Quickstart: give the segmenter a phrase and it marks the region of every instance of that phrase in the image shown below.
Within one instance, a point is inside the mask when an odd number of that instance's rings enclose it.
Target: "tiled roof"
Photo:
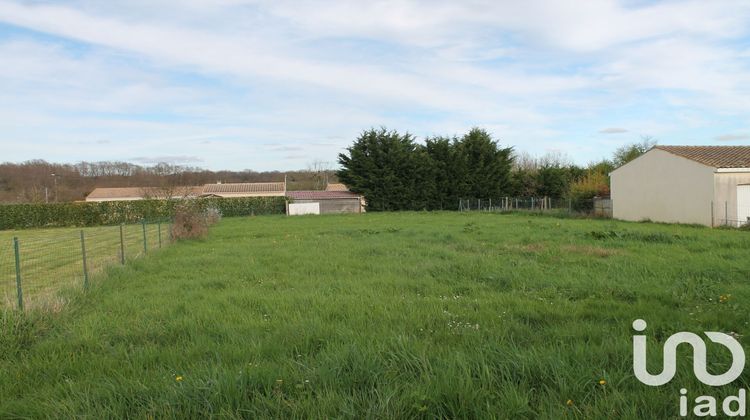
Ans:
[[[655,146],[655,149],[659,149],[697,162],[705,165],[717,168],[750,168],[750,146]]]
[[[238,183],[216,184],[206,184],[203,188],[203,194],[233,194],[254,193],[285,192],[285,182],[270,182],[268,183]]]
[[[360,196],[355,193],[347,191],[287,191],[286,196],[298,200],[314,200],[337,199],[342,199],[357,198]]]
[[[143,188],[137,187],[129,187],[125,188],[96,188],[86,197],[92,199],[100,199],[123,198],[141,198],[143,195]]]
[[[175,197],[179,197],[195,195],[199,195],[204,187],[183,186],[185,187],[162,188],[154,187],[134,187],[112,188],[96,188],[86,197],[90,199],[139,199],[148,196],[154,198],[165,198],[167,194]]]
[[[349,191],[345,184],[339,183],[328,183],[326,187],[326,191]]]
[[[94,189],[87,197],[88,200],[97,200],[140,199],[146,196],[153,198],[166,198],[169,196],[176,198],[187,196],[210,196],[261,195],[278,195],[283,196],[285,189],[285,182],[273,182],[271,183],[239,183],[217,184],[208,184],[201,186],[183,186],[166,188],[152,187],[99,188]]]

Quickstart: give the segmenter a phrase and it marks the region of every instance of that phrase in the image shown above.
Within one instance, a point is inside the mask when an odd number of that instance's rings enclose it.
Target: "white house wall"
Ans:
[[[711,203],[714,198],[714,168],[680,157],[659,149],[653,149],[638,158],[612,172],[611,177],[611,194],[614,218],[632,221],[650,220],[659,222],[680,223],[691,223],[711,225]]]
[[[738,219],[737,214],[737,185],[744,184],[750,184],[750,173],[746,172],[742,173],[730,172],[718,172],[714,174],[715,185],[714,206],[714,215],[715,225],[723,224],[725,220],[735,221]]]

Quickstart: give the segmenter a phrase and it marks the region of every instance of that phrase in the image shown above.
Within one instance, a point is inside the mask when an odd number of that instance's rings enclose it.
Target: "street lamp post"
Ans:
[[[55,202],[58,202],[58,193],[57,178],[58,176],[54,173],[52,173],[51,176],[53,177],[54,183],[55,198]]]

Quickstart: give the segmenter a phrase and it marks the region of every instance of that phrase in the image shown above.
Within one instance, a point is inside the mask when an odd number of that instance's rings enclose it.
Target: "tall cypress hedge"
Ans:
[[[0,230],[43,227],[56,227],[116,225],[122,223],[136,223],[144,219],[148,220],[168,218],[172,217],[177,200],[137,200],[133,201],[87,202],[44,204],[18,204],[0,205]],[[241,198],[201,198],[196,200],[205,208],[217,208],[224,217],[285,213],[285,197],[245,197]]]

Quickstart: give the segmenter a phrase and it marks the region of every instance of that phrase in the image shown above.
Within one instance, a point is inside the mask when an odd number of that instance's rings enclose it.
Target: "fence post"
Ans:
[[[572,198],[569,197],[568,200],[568,208],[569,214],[572,213]]]
[[[729,202],[725,201],[725,226],[729,226],[728,211],[728,203]]]
[[[120,238],[121,258],[121,265],[125,265],[126,261],[125,250],[124,237],[123,228],[123,224],[120,224],[119,228]]]
[[[144,254],[148,253],[147,252],[147,238],[146,225],[146,221],[144,220],[142,220],[143,243]]]
[[[161,226],[161,222],[158,222],[158,244],[159,248],[162,248],[162,241]]]
[[[16,283],[17,291],[17,295],[18,309],[23,311],[23,296],[21,278],[20,255],[20,247],[18,238],[14,236],[13,241],[14,247],[15,265]]]
[[[84,230],[80,230],[80,235],[82,255],[83,272],[84,278],[84,289],[88,289],[89,285],[89,281],[87,265],[87,259],[85,243]]]

